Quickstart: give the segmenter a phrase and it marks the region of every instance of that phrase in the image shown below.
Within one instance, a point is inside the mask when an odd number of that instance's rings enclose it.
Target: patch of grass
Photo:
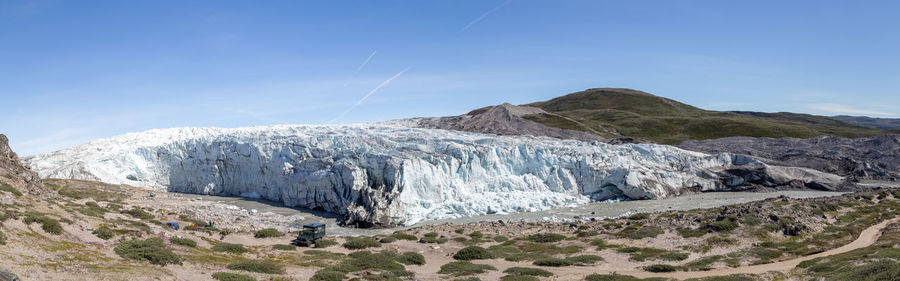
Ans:
[[[469,260],[486,259],[490,259],[494,256],[486,249],[481,247],[475,246],[470,246],[459,250],[458,252],[453,255],[453,258],[457,260]]]
[[[287,251],[294,251],[296,250],[296,246],[295,245],[283,244],[277,244],[272,246],[272,248],[276,250]]]
[[[626,275],[610,274],[593,274],[585,277],[584,281],[669,281],[669,279],[663,278],[654,278],[642,279],[631,276]]]
[[[254,277],[248,275],[240,274],[225,272],[217,272],[212,274],[212,278],[219,281],[257,281],[257,279],[253,278]]]
[[[31,213],[31,214],[26,215],[25,219],[22,221],[27,224],[35,223],[36,222],[42,224],[41,228],[46,232],[52,234],[58,235],[62,233],[62,227],[57,220],[48,217],[43,215]]]
[[[478,231],[471,232],[468,236],[473,239],[480,239],[484,237],[484,234],[482,232]]]
[[[148,212],[147,212],[140,208],[136,206],[129,210],[122,211],[122,213],[127,214],[135,218],[143,220],[151,220],[155,218],[153,215]]]
[[[524,275],[506,275],[500,278],[501,281],[539,281],[540,279],[536,277],[532,276]]]
[[[369,237],[364,237],[360,238],[351,238],[342,245],[345,248],[352,250],[356,250],[370,248],[376,248],[381,247],[381,243],[373,238]]]
[[[400,263],[410,265],[423,265],[427,262],[426,261],[424,256],[418,253],[412,252],[404,252],[404,253],[398,256],[397,256],[395,260]]]
[[[537,268],[515,267],[511,267],[506,270],[502,272],[512,275],[525,275],[534,276],[549,277],[555,275],[548,271],[541,269]]]
[[[494,235],[493,239],[496,243],[497,242],[501,243],[509,240],[509,238],[505,236],[499,235],[495,236]]]
[[[712,277],[698,278],[687,279],[684,281],[751,281],[760,280],[760,279],[745,275],[730,275],[726,276],[716,276]],[[778,278],[774,280],[779,280]]]
[[[134,260],[146,260],[153,264],[159,265],[174,264],[181,264],[183,259],[164,244],[164,242],[159,238],[149,238],[145,240],[131,240],[120,243],[114,248],[114,252],[123,258]]]
[[[229,264],[227,268],[231,270],[235,270],[253,272],[269,274],[284,274],[284,266],[274,261],[268,260],[243,260],[245,261],[240,261]]]
[[[726,257],[720,255],[716,255],[712,256],[705,257],[689,262],[682,267],[683,270],[690,271],[706,271],[712,269],[711,265],[714,263],[720,261]]]
[[[310,281],[342,281],[345,277],[346,273],[337,271],[332,271],[320,270],[315,273],[310,279]]]
[[[197,243],[193,240],[186,238],[180,238],[174,237],[169,240],[172,244],[184,246],[193,248],[197,247]]]
[[[598,251],[605,249],[610,247],[610,246],[606,241],[606,240],[598,238],[593,240],[589,243],[591,246],[595,246]]]
[[[281,232],[276,229],[272,228],[268,228],[266,229],[262,229],[255,232],[254,233],[254,237],[257,238],[263,238],[280,237],[284,235],[285,234]]]
[[[652,265],[649,265],[642,268],[646,271],[659,273],[660,272],[673,272],[677,270],[677,267],[671,265],[663,264],[656,264]]]
[[[602,257],[594,255],[578,255],[576,256],[571,256],[564,259],[568,261],[575,265],[591,265],[604,260]]]
[[[414,235],[409,234],[401,232],[396,232],[389,236],[400,240],[405,240],[412,241],[419,240],[417,239],[419,238]]]
[[[7,239],[8,239],[6,235],[1,231],[0,232],[0,245],[6,245]]]
[[[710,231],[717,232],[729,232],[740,227],[736,220],[728,218],[723,220],[717,221],[707,225],[707,227]]]
[[[566,236],[560,234],[552,233],[541,233],[539,234],[534,234],[527,237],[524,239],[537,243],[549,243],[556,242],[564,240]]]
[[[315,241],[315,248],[326,248],[338,245],[339,244],[337,241],[329,239],[319,239]]]
[[[630,247],[623,247],[616,250],[621,253],[630,253],[630,259],[635,261],[642,262],[648,260],[656,260],[679,261],[687,259],[690,256],[686,253],[675,251],[670,251],[662,249],[652,248]]]
[[[684,238],[700,237],[706,235],[708,230],[700,228],[695,229],[691,228],[684,228],[680,227],[676,229],[676,230],[679,235]]]
[[[621,237],[631,239],[635,239],[652,238],[664,233],[663,229],[657,226],[641,226],[633,225],[625,228],[620,231],[616,235]]]
[[[650,214],[648,213],[637,213],[639,214],[634,214],[626,218],[626,219],[631,220],[642,220],[650,218]]]
[[[472,275],[484,273],[488,271],[493,271],[498,269],[490,265],[474,264],[468,261],[454,261],[441,266],[439,274],[444,274],[456,276]]]
[[[419,242],[424,243],[439,244],[443,244],[449,241],[449,239],[445,238],[439,238],[435,236],[425,236],[419,240]]]
[[[392,243],[398,240],[397,238],[392,237],[388,236],[388,237],[381,238],[379,241],[380,243],[387,244]]]
[[[557,267],[570,266],[574,264],[572,262],[565,259],[557,258],[544,258],[542,259],[538,259],[533,262],[533,264],[538,266],[553,267]]]
[[[5,191],[10,193],[17,197],[22,196],[22,193],[10,185],[5,183],[1,184],[0,185],[0,191]]]
[[[104,240],[108,240],[115,236],[118,233],[105,225],[101,225],[101,226],[91,232],[96,236]]]
[[[250,251],[247,249],[241,244],[224,243],[220,243],[215,245],[211,248],[211,249],[215,251],[232,253],[237,254],[242,254]]]

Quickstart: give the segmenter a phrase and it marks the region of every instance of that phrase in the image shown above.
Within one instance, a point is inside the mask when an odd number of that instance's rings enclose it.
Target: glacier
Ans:
[[[26,163],[43,178],[82,179],[186,193],[264,198],[291,206],[322,210],[345,216],[345,223],[361,226],[385,226],[410,225],[421,221],[487,214],[532,211],[583,204],[591,201],[614,199],[654,199],[706,191],[746,190],[760,185],[771,186],[789,185],[833,189],[843,178],[807,169],[771,166],[745,156],[724,153],[712,155],[656,144],[613,144],[527,136],[501,136],[445,130],[413,128],[383,123],[346,125],[288,125],[236,128],[172,128],[125,134],[26,159]]]

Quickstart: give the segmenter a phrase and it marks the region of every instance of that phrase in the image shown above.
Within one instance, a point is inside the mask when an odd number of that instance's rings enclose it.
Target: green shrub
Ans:
[[[500,278],[501,281],[538,281],[541,280],[537,278],[537,277],[525,275],[507,275]]]
[[[182,258],[165,245],[163,241],[159,238],[149,238],[145,240],[131,240],[120,243],[114,248],[114,252],[123,258],[134,260],[146,260],[153,264],[161,265],[172,264],[181,264]]]
[[[441,238],[430,236],[425,236],[418,241],[421,243],[441,244],[443,244],[449,241],[447,238]]]
[[[649,213],[637,213],[639,214],[634,214],[626,218],[629,220],[642,220],[647,219],[651,216],[650,215]]]
[[[635,239],[652,238],[664,233],[663,229],[657,226],[645,226],[641,227],[633,225],[625,228],[616,234],[619,236],[631,239]]]
[[[469,234],[469,236],[473,239],[480,239],[484,237],[483,233],[479,231],[475,231]]]
[[[7,239],[6,235],[1,231],[0,232],[0,245],[6,245]]]
[[[610,274],[594,274],[586,276],[585,281],[641,281],[646,279],[641,279],[631,276],[626,275]]]
[[[150,220],[155,218],[153,215],[135,206],[130,210],[126,210],[121,212],[142,220]]]
[[[250,276],[242,274],[231,273],[225,272],[217,272],[212,274],[212,278],[219,281],[256,281],[256,279]]]
[[[369,237],[363,238],[351,238],[341,246],[345,248],[353,250],[381,247],[381,243],[373,238]]]
[[[339,244],[337,241],[329,239],[319,239],[315,241],[315,248],[326,248],[334,246]]]
[[[665,264],[656,264],[652,265],[646,266],[643,269],[650,272],[673,272],[677,270],[678,269],[674,266]]]
[[[96,236],[104,240],[108,240],[115,236],[116,232],[113,230],[104,225],[101,225],[101,226],[91,232]]]
[[[22,196],[22,193],[8,184],[4,183],[1,185],[0,186],[0,191],[5,191],[13,194],[13,195],[17,197]]]
[[[606,241],[606,240],[598,238],[591,241],[590,244],[591,246],[595,246],[598,251],[601,250],[608,248],[609,248],[609,246]]]
[[[554,233],[542,233],[540,234],[536,234],[528,236],[526,239],[527,240],[538,243],[548,243],[561,241],[567,238],[563,235],[558,234]]]
[[[277,250],[286,251],[292,251],[296,250],[296,246],[295,245],[285,244],[275,244],[277,245],[273,245],[273,249]]]
[[[680,236],[681,236],[685,238],[700,237],[706,235],[708,230],[699,228],[695,229],[691,228],[682,228],[680,227],[676,229],[676,230]]]
[[[548,271],[541,269],[536,268],[516,267],[512,267],[502,272],[512,275],[525,275],[534,276],[549,277],[555,275]]]
[[[505,236],[499,235],[493,237],[494,241],[499,242],[501,243],[506,241],[510,239],[509,238]]]
[[[313,275],[310,279],[310,281],[342,281],[347,273],[337,271],[321,270]]]
[[[44,231],[48,233],[57,235],[61,234],[63,229],[57,220],[42,215],[34,214],[28,214],[23,221],[24,223],[29,224],[36,222],[41,224]]]
[[[555,267],[560,267],[573,265],[573,262],[569,261],[565,259],[555,258],[546,258],[542,259],[534,260],[533,264],[538,266]]]
[[[380,243],[387,244],[397,241],[399,239],[392,237],[388,236],[388,237],[381,238],[379,241]]]
[[[259,230],[255,232],[254,233],[254,237],[257,238],[263,238],[280,237],[284,235],[285,234],[281,232],[276,229],[272,228],[268,228],[266,229]]]
[[[245,261],[240,261],[229,264],[227,268],[231,270],[236,270],[252,272],[271,274],[280,274],[284,273],[284,267],[276,262],[269,260],[243,260]]]
[[[197,247],[197,243],[193,240],[186,238],[181,238],[175,237],[170,239],[170,243],[174,244],[189,247],[193,247],[191,248]]]
[[[249,252],[249,250],[244,247],[244,246],[240,244],[224,243],[221,243],[214,245],[211,249],[215,251],[226,252],[238,254]]]
[[[447,274],[455,276],[471,275],[484,273],[490,270],[497,270],[496,268],[490,265],[474,264],[468,261],[455,261],[442,265],[440,269],[439,274]]]
[[[396,259],[396,261],[403,264],[412,265],[423,265],[426,263],[425,258],[424,256],[418,253],[412,252],[404,252],[403,254],[399,255]]]
[[[453,258],[457,260],[467,260],[488,259],[492,259],[492,254],[486,249],[481,247],[475,246],[470,246],[459,250],[456,254],[453,255]]]
[[[729,219],[723,219],[725,220],[717,221],[712,223],[707,226],[711,231],[718,232],[729,232],[735,229],[739,226],[737,222],[733,220]]]
[[[431,232],[424,234],[423,237],[432,237],[430,238],[438,237],[439,234],[435,232]]]
[[[602,257],[594,255],[580,255],[576,256],[573,256],[565,258],[566,261],[570,262],[575,265],[590,265],[604,260]]]
[[[456,279],[453,281],[481,281],[481,279],[477,277],[469,277],[467,278],[462,278]]]
[[[398,232],[393,234],[389,237],[397,238],[396,239],[413,241],[418,240],[418,239],[419,238],[414,235],[409,234],[400,232]]]

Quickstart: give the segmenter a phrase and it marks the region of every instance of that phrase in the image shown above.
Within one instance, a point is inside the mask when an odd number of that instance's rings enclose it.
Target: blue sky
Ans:
[[[190,126],[231,127],[276,124],[358,123],[409,117],[457,115],[482,106],[504,103],[529,103],[593,87],[622,87],[638,89],[708,109],[724,110],[787,111],[832,115],[841,114],[900,117],[900,16],[900,1],[528,1],[524,0],[420,1],[32,1],[0,0],[0,120],[0,132],[9,135],[13,149],[24,155],[48,152],[94,139],[155,128]]]

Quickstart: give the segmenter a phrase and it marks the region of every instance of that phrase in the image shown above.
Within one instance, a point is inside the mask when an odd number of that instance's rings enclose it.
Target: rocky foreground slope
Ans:
[[[324,210],[346,216],[347,222],[363,225],[402,225],[427,220],[491,213],[538,210],[614,198],[651,199],[702,191],[725,191],[784,186],[830,189],[840,188],[841,177],[807,169],[770,166],[750,158],[728,154],[709,155],[661,145],[647,144],[608,145],[604,143],[529,137],[506,137],[482,134],[376,125],[348,126],[277,126],[230,129],[208,128],[181,128],[149,131],[93,141],[87,144],[28,159],[27,163],[43,177],[83,179],[203,194],[257,196],[289,205]]]
[[[900,135],[886,135],[867,138],[818,137],[806,139],[786,138],[766,138],[736,137],[700,141],[694,140],[683,142],[680,147],[685,149],[708,153],[719,153],[726,152],[747,155],[773,165],[804,167],[848,177],[852,180],[879,180],[896,181],[900,180]]]

